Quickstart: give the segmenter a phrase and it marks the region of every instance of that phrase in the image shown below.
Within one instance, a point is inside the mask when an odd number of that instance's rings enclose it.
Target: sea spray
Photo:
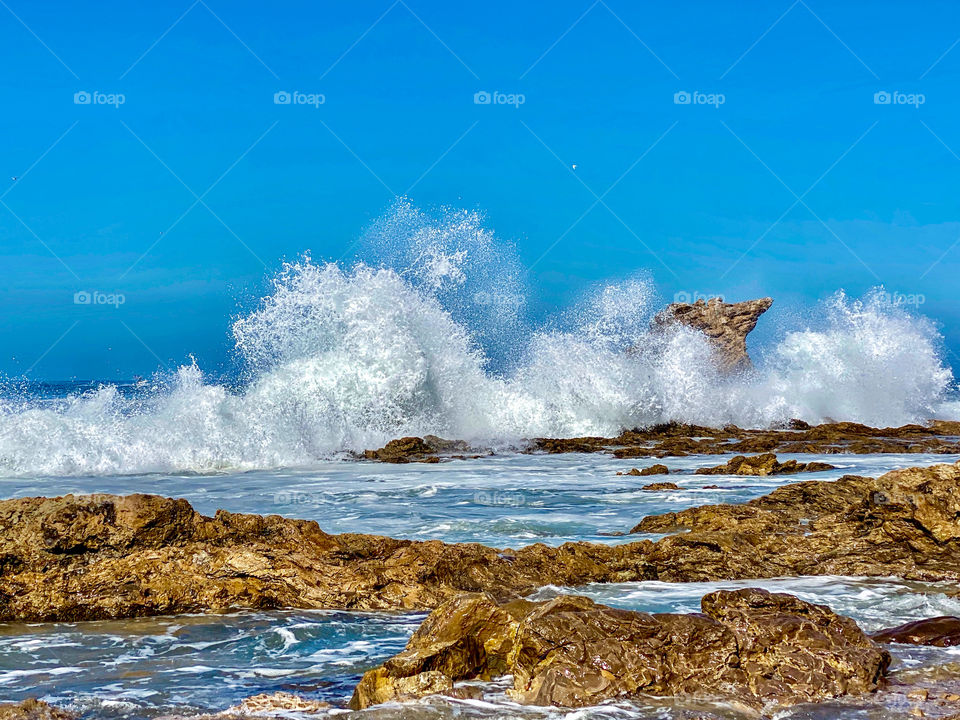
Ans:
[[[886,301],[879,291],[857,301],[839,293],[825,304],[818,325],[792,330],[760,354],[757,368],[732,378],[721,375],[710,361],[710,344],[702,334],[681,325],[650,332],[649,321],[661,305],[651,280],[643,275],[596,287],[551,324],[534,325],[525,314],[526,298],[515,257],[482,224],[478,214],[452,210],[430,216],[402,201],[363,236],[362,260],[339,263],[314,262],[308,256],[284,266],[258,307],[232,324],[237,351],[246,369],[244,383],[236,389],[208,381],[194,362],[132,394],[109,385],[51,402],[8,393],[0,405],[0,475],[80,475],[219,471],[300,466],[380,445],[397,436],[432,434],[498,444],[539,436],[616,435],[621,429],[668,421],[760,427],[795,418],[816,422],[832,419],[890,426],[934,417],[953,381],[939,354],[940,338],[932,323]]]

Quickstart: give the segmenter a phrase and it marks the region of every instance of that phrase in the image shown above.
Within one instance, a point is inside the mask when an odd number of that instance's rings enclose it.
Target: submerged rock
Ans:
[[[816,472],[835,469],[833,465],[821,462],[800,463],[795,460],[789,460],[783,463],[779,462],[775,454],[771,453],[766,453],[761,455],[750,457],[740,455],[736,456],[723,465],[713,467],[696,469],[695,474],[702,475],[728,475],[763,476],[804,472]]]
[[[942,647],[950,647],[960,645],[960,618],[951,616],[945,616],[910,622],[897,627],[883,630],[870,635],[876,642],[887,643],[896,643]]]
[[[770,308],[773,303],[772,297],[734,303],[725,303],[719,298],[711,298],[708,302],[701,299],[693,303],[673,303],[657,315],[653,322],[656,327],[662,327],[677,323],[696,329],[707,336],[716,350],[715,356],[719,368],[726,372],[735,372],[750,368],[751,363],[746,346],[747,335],[754,329],[760,316]]]
[[[547,602],[498,604],[490,595],[458,595],[434,611],[414,634],[404,651],[363,676],[350,703],[354,710],[397,699],[433,694],[459,680],[513,675],[512,698],[524,704],[581,707],[611,699],[642,695],[717,698],[756,708],[778,707],[874,691],[889,665],[890,656],[863,634],[853,621],[793,597],[755,589],[715,592],[701,599],[702,615],[652,614],[609,608],[579,596],[561,596]],[[423,687],[419,695],[409,691],[413,687]]]
[[[246,715],[285,712],[293,712],[306,714],[324,712],[331,707],[329,703],[321,701],[308,699],[301,696],[285,692],[276,692],[272,693],[263,693],[246,698],[238,705],[229,709],[225,712]]]

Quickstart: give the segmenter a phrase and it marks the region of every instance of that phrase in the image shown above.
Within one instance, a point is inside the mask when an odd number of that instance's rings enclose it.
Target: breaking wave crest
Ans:
[[[528,319],[523,274],[514,254],[485,228],[478,213],[452,210],[429,216],[402,200],[362,237],[358,260],[348,264],[314,262],[308,257],[284,266],[257,309],[233,323],[233,337],[246,369],[243,388],[233,389],[206,381],[197,363],[181,367],[172,377],[160,377],[133,396],[112,386],[42,404],[13,396],[0,400],[0,475],[80,475],[224,470],[301,466],[348,451],[376,447],[397,436],[432,434],[495,443],[539,436],[614,435],[622,429],[669,421],[714,425],[765,426],[797,417],[806,421],[849,420],[875,425],[894,425],[932,418],[954,382],[939,353],[940,337],[932,322],[887,303],[881,291],[856,301],[839,293],[828,302],[821,326],[790,331],[759,355],[758,368],[735,377],[723,377],[709,360],[711,349],[704,335],[681,326],[651,333],[649,321],[660,305],[651,281],[643,276],[599,287],[553,322],[534,324]]]

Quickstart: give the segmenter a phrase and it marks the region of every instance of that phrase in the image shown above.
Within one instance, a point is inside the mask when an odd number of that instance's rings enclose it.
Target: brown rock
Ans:
[[[366,458],[389,463],[407,463],[414,459],[422,458],[434,452],[430,446],[420,437],[405,437],[388,442],[384,447],[377,450],[367,450],[364,454]]]
[[[669,470],[667,466],[660,464],[656,464],[640,470],[641,469],[633,468],[629,471],[625,473],[618,472],[617,475],[638,476],[646,476],[664,474],[668,474]]]
[[[77,716],[64,710],[57,708],[39,700],[31,698],[17,703],[0,703],[0,720],[75,720]]]
[[[894,628],[886,629],[870,635],[876,642],[885,643],[896,643],[942,647],[948,647],[960,645],[960,617],[944,616],[910,622]]]
[[[737,372],[752,367],[746,348],[746,337],[754,329],[760,316],[771,307],[773,301],[770,297],[735,303],[724,303],[720,298],[713,298],[706,302],[702,299],[692,303],[673,303],[657,315],[654,321],[655,326],[662,327],[677,323],[699,330],[707,336],[715,347],[717,364],[724,372]]]
[[[657,491],[680,490],[680,486],[672,482],[658,482],[645,485],[640,489],[644,491]]]
[[[613,609],[578,596],[562,596],[546,602],[499,605],[488,595],[466,595],[452,599],[431,614],[400,654],[363,676],[350,703],[355,710],[399,697],[393,687],[418,683],[428,673],[431,679],[421,696],[460,679],[513,675],[512,697],[520,703],[568,707],[592,706],[607,699],[642,695],[711,697],[745,704],[750,707],[782,706],[874,691],[889,664],[890,656],[862,633],[853,621],[836,615],[827,608],[761,590],[718,591],[702,598],[702,615],[651,614]]]
[[[783,486],[768,495],[741,505],[705,506],[643,519],[632,531],[650,533],[690,532],[666,537],[654,544],[647,558],[660,581],[692,581],[722,578],[749,578],[828,574],[858,576],[895,575],[909,579],[952,580],[960,577],[960,463],[894,471],[875,479],[847,475],[835,482],[806,482]]]
[[[637,473],[641,476],[646,476],[662,474],[669,474],[669,470],[668,467],[662,464],[655,464],[646,468]]]
[[[707,468],[698,468],[694,474],[707,475],[726,475],[763,476],[804,472],[817,472],[826,470],[835,469],[834,466],[821,462],[799,463],[794,459],[781,464],[774,453],[766,453],[761,455],[750,457],[739,455],[734,457],[724,465]]]

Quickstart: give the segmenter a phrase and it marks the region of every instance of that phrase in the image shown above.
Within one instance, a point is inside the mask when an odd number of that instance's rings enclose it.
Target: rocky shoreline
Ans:
[[[68,621],[271,608],[433,611],[402,654],[364,676],[353,707],[428,694],[473,692],[455,686],[462,680],[513,676],[513,698],[526,703],[578,706],[633,694],[722,698],[756,714],[798,702],[875,692],[912,694],[915,684],[887,674],[889,660],[880,642],[912,642],[947,648],[960,642],[960,619],[940,618],[866,636],[849,620],[797,599],[756,590],[714,593],[704,598],[702,615],[649,614],[615,610],[572,595],[536,603],[523,599],[541,587],[649,580],[688,582],[818,575],[890,577],[960,582],[960,463],[892,471],[876,478],[847,475],[835,481],[798,481],[741,505],[710,505],[641,518],[630,532],[648,536],[619,546],[580,542],[554,547],[537,544],[514,550],[469,543],[418,542],[373,535],[325,533],[316,522],[218,511],[212,518],[196,512],[187,501],[148,495],[85,495],[0,501],[0,622]],[[960,673],[922,691],[942,708],[960,700]],[[727,472],[744,466],[749,474],[766,474],[784,465],[760,456],[720,466]],[[19,715],[0,706],[0,717],[61,718],[38,704]],[[301,701],[294,698],[258,698],[250,707]]]
[[[834,482],[809,481],[790,484],[742,505],[711,505],[644,518],[629,532],[666,536],[617,545],[571,542],[554,548],[538,543],[512,551],[470,543],[400,540],[374,535],[325,533],[316,522],[218,511],[214,517],[202,516],[186,501],[147,495],[96,495],[14,499],[0,502],[0,621],[69,621],[197,612],[288,607],[369,610],[431,610],[460,592],[490,592],[498,601],[521,597],[543,586],[648,580],[681,582],[811,575],[895,576],[926,581],[960,580],[960,471],[959,463],[894,471],[877,478],[845,476]]]

